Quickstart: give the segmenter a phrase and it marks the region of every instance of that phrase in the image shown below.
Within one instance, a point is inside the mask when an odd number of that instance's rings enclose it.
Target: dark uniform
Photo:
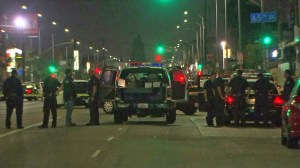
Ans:
[[[88,92],[90,99],[90,120],[88,124],[86,125],[99,125],[99,109],[98,105],[99,97],[98,91],[99,87],[99,79],[94,75],[92,75],[89,80],[88,85]],[[97,89],[97,91],[95,95],[93,96],[93,89],[96,85]],[[93,97],[93,101],[92,100]]]
[[[221,90],[221,93],[224,97],[225,95],[225,84],[222,78],[220,77],[219,77],[214,80],[215,94],[215,106],[216,122],[217,126],[222,126],[224,123],[224,98],[223,100],[220,96],[218,92],[218,88],[222,89]]]
[[[206,106],[207,114],[206,121],[208,126],[213,126],[213,118],[214,118],[216,114],[215,113],[215,108],[214,97],[215,99],[214,86],[213,81],[211,79],[207,80],[204,84],[204,90],[206,90],[207,94],[207,99]]]
[[[264,118],[264,124],[267,124],[270,116],[269,117],[268,108],[269,108],[268,105],[269,100],[268,99],[268,93],[271,88],[270,82],[266,79],[262,77],[255,82],[255,83],[253,88],[255,92],[255,124],[257,125],[259,122],[260,115],[263,114]]]
[[[57,104],[56,93],[61,85],[61,83],[54,77],[53,77],[50,76],[45,79],[44,80],[44,86],[43,91],[44,97],[44,101],[43,112],[44,110],[43,124],[38,128],[48,128],[48,125],[50,112],[51,110],[52,117],[53,119],[52,124],[52,128],[56,128],[57,122]]]
[[[66,103],[66,126],[76,126],[74,125],[76,124],[72,123],[72,115],[74,103],[75,98],[77,97],[76,86],[74,81],[72,77],[67,75],[63,82],[63,86],[64,90],[63,94],[65,105]]]
[[[3,93],[6,99],[7,110],[6,113],[6,128],[9,129],[11,128],[11,121],[10,121],[12,113],[14,108],[16,109],[17,125],[17,127],[18,129],[23,128],[22,123],[23,103],[23,90],[21,82],[17,77],[13,76],[11,76],[4,82],[3,87]]]
[[[283,99],[287,102],[288,101],[293,88],[295,84],[295,82],[291,76],[290,76],[288,77],[287,77],[285,82],[284,84],[284,88],[282,94]]]
[[[245,91],[249,86],[249,85],[246,79],[245,79],[241,76],[237,76],[233,78],[232,78],[228,84],[229,87],[231,87],[231,93],[233,94],[235,101],[235,103],[233,109],[233,114],[236,126],[237,125],[238,125],[240,120],[243,123],[241,124],[245,124],[245,109],[246,111]]]

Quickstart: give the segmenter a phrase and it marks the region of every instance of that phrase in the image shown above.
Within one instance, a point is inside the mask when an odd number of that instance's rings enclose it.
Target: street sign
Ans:
[[[277,20],[277,16],[276,12],[265,12],[263,13],[251,13],[250,15],[250,19],[251,23],[261,23],[272,22],[276,22]]]

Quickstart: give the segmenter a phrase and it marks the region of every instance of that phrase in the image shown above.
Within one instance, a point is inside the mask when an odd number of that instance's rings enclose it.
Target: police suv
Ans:
[[[118,75],[118,69],[111,67],[104,68],[100,76],[100,88],[99,92],[100,100],[100,104],[106,101],[112,101],[115,109],[114,114],[114,119],[116,123],[121,123],[128,120],[128,116],[136,115],[139,117],[153,116],[160,117],[166,116],[166,123],[174,123],[176,119],[176,103],[187,101],[187,78],[184,72],[178,68],[172,68],[168,69],[159,67],[159,64],[136,64],[133,67],[131,66],[124,69]]]

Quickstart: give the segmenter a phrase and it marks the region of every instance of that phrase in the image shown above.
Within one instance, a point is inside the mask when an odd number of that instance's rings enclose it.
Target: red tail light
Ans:
[[[274,105],[278,106],[282,106],[284,102],[284,101],[280,96],[276,96],[273,102]]]
[[[27,89],[25,90],[26,94],[32,94],[33,90],[32,92],[32,89]]]
[[[234,102],[234,98],[232,96],[228,96],[226,99],[226,102],[230,104],[232,104]]]
[[[178,71],[174,71],[172,75],[173,75],[173,79],[175,82],[179,82],[179,83],[184,85],[185,83],[185,78],[182,72]]]

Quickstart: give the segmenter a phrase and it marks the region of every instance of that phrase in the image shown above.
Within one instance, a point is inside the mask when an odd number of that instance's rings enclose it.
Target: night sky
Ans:
[[[29,0],[25,1],[5,0],[1,0],[2,12],[11,12],[20,11],[20,7],[23,3],[28,6],[28,11],[32,13],[42,13],[44,17],[39,21],[42,28],[42,44],[44,49],[50,47],[50,36],[51,32],[55,32],[56,43],[62,42],[74,37],[88,46],[92,46],[98,49],[102,49],[102,39],[104,39],[104,47],[110,51],[109,55],[126,58],[130,56],[131,44],[134,38],[137,34],[141,34],[143,40],[145,45],[145,49],[148,60],[151,60],[154,56],[155,46],[159,44],[174,46],[180,38],[190,42],[194,37],[196,32],[189,29],[196,29],[196,21],[200,22],[196,16],[203,13],[202,0]],[[193,21],[186,25],[187,29],[179,31],[176,29],[176,25],[182,25],[185,16],[182,14],[186,9],[190,12],[190,17]],[[68,27],[71,32],[68,36],[63,31],[64,27]],[[58,23],[57,28],[53,29],[51,25],[51,21],[55,21]]]

